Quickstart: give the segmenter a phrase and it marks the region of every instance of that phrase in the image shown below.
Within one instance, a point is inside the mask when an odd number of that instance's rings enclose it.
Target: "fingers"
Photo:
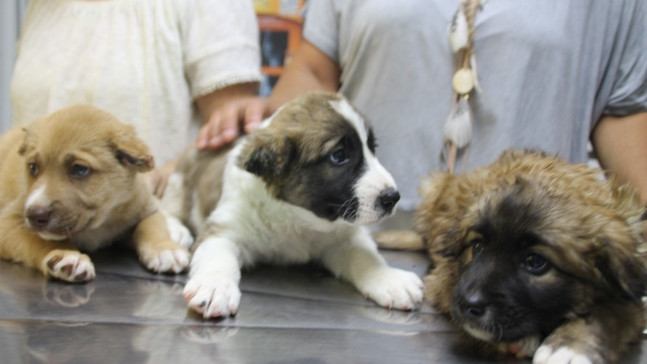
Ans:
[[[224,120],[227,118],[222,111],[215,111],[211,116],[208,122],[200,130],[197,141],[197,146],[199,150],[210,149],[215,149],[225,145],[229,141],[233,140],[238,134],[237,130],[225,125],[226,124],[231,124],[232,120]],[[234,122],[237,126],[237,118],[234,118],[233,124]]]
[[[235,140],[241,134],[241,122],[243,126],[243,132],[248,133],[254,130],[258,127],[268,111],[267,103],[264,98],[256,97],[239,102],[231,103],[213,112],[209,120],[201,129],[196,142],[198,149],[202,150],[207,149],[217,149]]]
[[[158,168],[154,169],[149,173],[149,177],[153,188],[153,193],[156,197],[161,199],[163,196],[167,185],[168,179],[173,170],[173,165],[168,164]]]
[[[157,187],[160,182],[161,178],[160,174],[158,170],[159,169],[152,169],[148,174],[149,181],[153,191],[154,195],[158,196],[157,195]]]
[[[266,116],[269,116],[269,108],[268,104],[266,100],[262,98],[255,98],[248,103],[246,108],[244,112],[244,133],[250,133],[255,130]]]
[[[229,143],[233,141],[240,133],[239,122],[240,117],[244,109],[244,103],[241,108],[240,104],[232,103],[222,109],[220,114],[221,122],[220,134],[215,136],[220,138],[218,145],[212,145],[213,149]]]
[[[157,198],[161,199],[163,197],[167,184],[168,176],[164,176],[160,175],[154,186],[154,194]]]

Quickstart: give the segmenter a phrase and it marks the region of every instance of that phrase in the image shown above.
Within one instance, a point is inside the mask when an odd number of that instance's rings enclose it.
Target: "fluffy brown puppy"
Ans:
[[[80,251],[93,251],[113,241],[130,237],[142,263],[155,272],[181,272],[188,264],[188,250],[170,239],[165,219],[158,209],[144,173],[153,168],[153,160],[146,145],[137,138],[133,127],[122,123],[110,114],[91,106],[76,105],[60,110],[34,122],[25,128],[14,128],[0,137],[0,258],[15,261],[40,270],[47,276],[73,282],[91,280],[95,275],[94,267],[88,256]]]
[[[645,293],[645,257],[644,226],[640,216],[645,212],[633,190],[612,181],[603,181],[599,171],[583,165],[568,164],[557,158],[529,151],[507,151],[491,165],[462,175],[435,173],[420,187],[423,200],[416,217],[416,230],[423,238],[435,267],[425,279],[425,295],[435,308],[451,317],[470,337],[486,343],[485,347],[521,357],[534,357],[534,363],[603,363],[617,360],[631,342],[638,340],[645,323],[640,297]]]

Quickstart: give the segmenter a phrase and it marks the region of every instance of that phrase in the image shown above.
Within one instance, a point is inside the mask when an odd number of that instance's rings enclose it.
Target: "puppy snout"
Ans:
[[[383,190],[378,197],[378,206],[385,211],[389,212],[393,209],[400,198],[400,195],[398,191],[392,188],[388,188]]]
[[[52,208],[46,207],[42,207],[33,207],[28,209],[26,216],[29,220],[30,224],[36,228],[45,228],[50,222],[52,218],[53,212]]]
[[[480,318],[484,316],[487,310],[489,304],[482,294],[478,293],[473,293],[462,298],[461,307],[463,314],[471,318],[476,319]]]

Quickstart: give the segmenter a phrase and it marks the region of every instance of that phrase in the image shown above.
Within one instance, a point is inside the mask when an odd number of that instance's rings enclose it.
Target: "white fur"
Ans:
[[[31,207],[40,205],[43,206],[47,206],[51,203],[50,200],[46,194],[46,185],[42,185],[30,193],[27,198],[25,204],[25,211]],[[63,240],[67,238],[67,236],[55,234],[49,232],[43,231],[39,231],[37,234],[42,238],[46,240],[59,241]],[[28,219],[25,217],[27,225],[29,223]]]
[[[268,193],[263,181],[256,176],[238,167],[235,162],[243,147],[242,143],[230,151],[224,173],[222,195],[217,207],[204,222],[198,211],[200,206],[196,204],[188,216],[198,231],[210,232],[208,225],[216,226],[214,235],[202,235],[200,244],[193,255],[188,282],[184,289],[184,297],[190,307],[207,318],[225,316],[238,312],[241,292],[238,287],[241,268],[260,262],[284,264],[289,263],[303,263],[313,260],[320,261],[335,275],[351,282],[364,295],[384,307],[402,309],[413,309],[422,299],[422,282],[416,274],[398,269],[389,267],[380,255],[366,227],[357,224],[376,221],[381,217],[375,211],[375,201],[380,192],[387,187],[396,188],[393,179],[367,148],[367,128],[360,116],[345,101],[330,104],[354,125],[362,141],[364,156],[368,164],[367,172],[355,187],[361,206],[355,225],[341,220],[333,222],[320,218],[308,210],[276,199]],[[264,120],[263,127],[267,127],[272,122],[272,118]]]
[[[193,245],[194,239],[189,229],[184,226],[181,221],[174,217],[165,214],[166,221],[168,230],[169,230],[169,235],[171,239],[180,245],[186,248],[189,248]]]
[[[387,170],[380,164],[378,160],[368,147],[368,126],[364,120],[344,98],[339,101],[330,101],[331,107],[348,120],[357,132],[363,145],[363,153],[367,166],[367,171],[358,182],[355,188],[355,194],[359,200],[359,207],[357,215],[356,223],[363,224],[370,224],[376,222],[382,217],[375,208],[375,202],[377,198],[384,189],[389,188],[396,189],[396,184],[393,178]]]
[[[562,347],[556,348],[546,345],[542,345],[537,350],[533,358],[533,364],[592,364],[591,359],[584,355],[575,351],[568,347]]]
[[[184,250],[177,249],[175,250],[164,250],[160,252],[149,261],[144,263],[148,269],[154,272],[169,272],[180,273],[188,266],[190,259],[188,253]]]
[[[49,205],[50,201],[45,192],[47,187],[44,185],[39,187],[30,193],[26,200],[25,205],[25,210],[35,205]]]

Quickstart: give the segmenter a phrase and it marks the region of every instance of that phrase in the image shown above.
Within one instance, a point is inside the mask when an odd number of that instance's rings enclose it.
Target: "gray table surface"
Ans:
[[[262,266],[243,272],[241,284],[243,296],[237,316],[221,320],[205,320],[187,309],[182,298],[182,287],[188,277],[150,274],[140,265],[131,251],[111,248],[92,255],[97,273],[96,279],[86,284],[68,284],[45,279],[40,273],[16,264],[0,261],[0,363],[313,363],[497,363],[476,356],[462,343],[460,332],[444,317],[425,304],[410,313],[383,309],[364,299],[349,284],[336,280],[324,271],[312,266],[288,267],[283,268]],[[383,251],[391,265],[424,275],[429,267],[424,253]],[[647,336],[623,358],[622,363],[647,363]],[[503,359],[503,363],[530,363],[522,360]]]

